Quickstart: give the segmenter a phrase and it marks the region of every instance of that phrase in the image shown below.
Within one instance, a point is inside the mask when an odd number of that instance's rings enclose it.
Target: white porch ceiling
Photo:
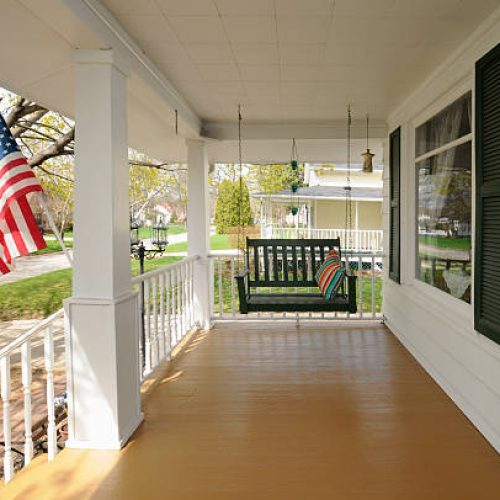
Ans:
[[[276,142],[276,157],[287,157],[288,142],[282,140],[286,135],[303,137],[302,150],[311,152],[310,162],[328,153],[327,132],[343,126],[347,102],[352,104],[354,118],[362,119],[367,111],[372,116],[375,135],[379,137],[388,114],[500,4],[498,0],[122,0],[101,0],[121,26],[190,107],[203,122],[205,130],[229,131],[227,138],[235,139],[229,121],[234,125],[237,104],[241,102],[247,131],[252,130],[252,141],[247,141],[248,160],[261,157],[266,148],[258,139],[260,124],[263,136]],[[0,0],[2,27],[0,41],[4,50],[0,51],[0,85],[38,101],[50,108],[72,117],[74,110],[72,48],[108,48],[112,43],[90,22],[68,8],[68,4],[87,6],[97,0]],[[174,135],[173,108],[158,89],[138,72],[134,72],[129,85],[129,124],[131,145],[161,159],[181,162],[186,158],[183,137],[193,133],[181,122],[181,138]],[[234,142],[210,144],[211,158],[216,161],[233,156]],[[279,133],[265,136],[273,125]],[[358,122],[357,137],[362,137]],[[314,139],[315,131],[323,133]]]
[[[383,119],[483,20],[500,4],[497,0],[184,0],[102,0],[122,25],[181,92],[205,121],[235,121],[237,103],[242,103],[245,120],[263,122],[313,122],[334,120],[345,117],[346,103],[352,103],[354,116],[363,116],[368,111],[373,117]]]

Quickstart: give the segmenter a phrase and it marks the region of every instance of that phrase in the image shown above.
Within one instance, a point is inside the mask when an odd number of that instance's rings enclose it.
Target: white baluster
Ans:
[[[186,334],[190,330],[189,319],[188,308],[189,310],[188,301],[188,283],[189,279],[188,272],[189,265],[184,263],[183,268],[183,283],[184,305],[183,313],[184,319],[184,326]]]
[[[171,316],[171,272],[167,271],[165,275],[166,305],[166,345],[168,350],[167,353],[169,359],[171,358],[172,344],[172,339]]]
[[[54,390],[54,349],[52,325],[49,325],[46,329],[44,335],[44,354],[46,374],[46,387],[47,401],[48,423],[47,435],[48,445],[48,459],[53,460],[57,452],[57,435],[55,419]]]
[[[361,255],[358,259],[358,276],[359,298],[359,315],[362,319],[364,315],[363,310],[363,266],[362,257]]]
[[[158,333],[158,325],[157,290],[157,280],[156,276],[151,279],[152,283],[151,291],[152,299],[153,328],[152,329],[152,347],[153,365],[153,369],[158,365],[159,359]]]
[[[222,261],[221,257],[217,257],[218,267],[218,283],[219,305],[219,318],[223,318],[223,293],[222,272]]]
[[[178,341],[178,333],[177,310],[177,291],[176,289],[177,283],[175,270],[172,270],[171,275],[171,287],[172,293],[171,291],[172,309],[173,315],[172,322],[173,328],[172,337],[173,341],[171,344],[172,348],[176,346]]]
[[[151,368],[151,337],[150,339],[151,331],[150,302],[150,286],[149,281],[147,278],[144,282],[144,311],[145,318],[144,322],[145,338],[145,372],[150,374]]]
[[[235,301],[236,303],[235,294],[235,268],[234,257],[230,256],[231,276],[231,302],[232,314],[232,318],[235,318],[236,314]]]
[[[162,272],[159,277],[160,315],[160,324],[159,341],[161,357],[162,361],[165,358],[166,354],[165,327],[165,305],[164,303],[165,299],[164,295],[165,287],[165,276]]]
[[[194,318],[193,299],[194,291],[193,284],[193,280],[194,264],[192,260],[189,265],[189,325],[190,329],[194,327]]]
[[[376,315],[376,299],[375,278],[375,257],[373,254],[371,257],[371,267],[372,273],[371,277],[372,285],[372,318],[375,319]]]
[[[179,330],[180,336],[179,341],[183,339],[185,333],[183,321],[183,296],[182,289],[183,285],[182,276],[182,267],[180,266],[176,269],[177,275],[177,281],[178,285],[177,290],[178,294],[178,298],[177,302],[178,306]]]
[[[25,435],[24,458],[24,464],[27,465],[31,462],[33,455],[32,424],[32,412],[31,389],[32,380],[31,357],[31,341],[28,339],[21,347],[21,358],[22,380],[24,399],[24,413]]]
[[[13,465],[11,443],[11,430],[10,407],[11,388],[10,371],[10,357],[8,355],[0,360],[1,390],[0,390],[3,407],[3,423],[4,445],[4,480],[7,484],[12,478],[14,473],[13,469]]]

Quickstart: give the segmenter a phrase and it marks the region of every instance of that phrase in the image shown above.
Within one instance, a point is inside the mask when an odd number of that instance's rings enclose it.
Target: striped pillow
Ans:
[[[339,252],[333,248],[328,254],[325,260],[321,264],[315,275],[315,279],[321,292],[325,298],[330,299],[334,297],[343,284],[345,277],[345,265],[341,260]]]

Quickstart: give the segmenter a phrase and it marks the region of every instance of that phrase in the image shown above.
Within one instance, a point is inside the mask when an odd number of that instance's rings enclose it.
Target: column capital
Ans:
[[[185,141],[187,147],[206,147],[210,141],[206,139],[202,138],[186,138]]]
[[[125,76],[129,77],[131,73],[131,68],[129,63],[123,55],[119,51],[111,49],[73,49],[73,60],[77,65],[81,64],[94,65],[108,65],[113,66]]]

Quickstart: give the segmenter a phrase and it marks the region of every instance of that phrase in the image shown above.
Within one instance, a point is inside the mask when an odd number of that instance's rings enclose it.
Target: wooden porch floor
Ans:
[[[0,492],[1,498],[44,499],[201,499],[205,500],[284,499],[438,499],[499,499],[500,485],[500,457],[385,327],[342,327],[323,324],[298,328],[279,322],[260,324],[235,323],[218,325],[214,331],[198,335],[144,399],[145,421],[129,445],[121,452],[66,450],[51,464],[39,458]]]

